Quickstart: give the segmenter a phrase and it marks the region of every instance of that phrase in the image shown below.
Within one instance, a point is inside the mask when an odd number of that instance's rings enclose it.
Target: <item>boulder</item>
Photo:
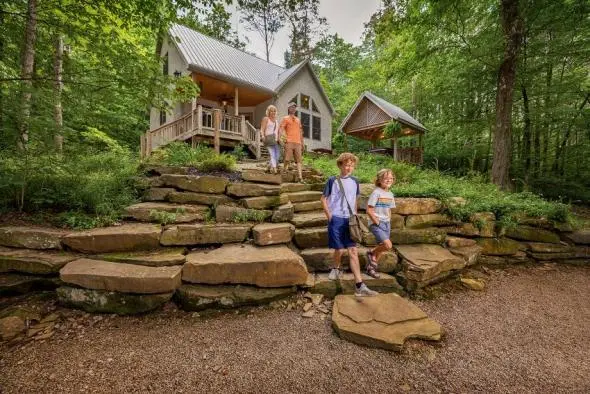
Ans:
[[[0,274],[0,296],[6,296],[24,294],[34,291],[48,291],[53,290],[61,284],[60,278],[44,276],[36,276],[14,273],[8,273],[6,274]]]
[[[566,235],[565,236],[566,239],[573,243],[577,244],[590,245],[590,229],[582,229],[570,233]]]
[[[252,170],[244,170],[241,175],[243,180],[251,182],[255,182],[271,184],[280,185],[282,182],[282,178],[280,174],[276,174],[266,173],[262,171]]]
[[[322,192],[314,191],[303,191],[299,192],[295,192],[289,193],[287,195],[289,200],[293,203],[307,202],[314,201],[319,201],[322,195]]]
[[[15,316],[9,316],[0,319],[0,339],[4,341],[10,340],[16,337],[22,333],[26,330],[25,321],[21,317]]]
[[[66,264],[78,258],[75,254],[63,252],[45,252],[34,250],[22,250],[17,249],[13,250],[0,252],[0,272],[17,272],[42,275],[58,273],[61,268]]]
[[[293,204],[295,212],[315,211],[323,209],[322,203],[318,200],[319,201],[312,201],[296,203]]]
[[[160,216],[163,212],[171,215],[166,215],[166,221],[172,223],[183,223],[195,221],[201,221],[205,219],[208,214],[209,207],[205,205],[179,205],[171,203],[159,202],[142,202],[125,208],[126,214],[138,221],[151,222],[157,222],[162,221]]]
[[[69,263],[60,270],[60,278],[63,282],[85,288],[131,293],[152,294],[172,292],[181,285],[181,266],[153,267],[111,262],[82,258]]]
[[[121,263],[142,265],[146,266],[157,267],[180,265],[184,264],[186,257],[184,254],[184,248],[170,248],[146,252],[114,253],[103,254],[96,256],[96,259],[101,260]]]
[[[328,246],[328,232],[327,227],[317,227],[313,228],[295,229],[294,243],[301,249],[312,248],[316,247],[320,248],[324,248]]]
[[[174,188],[151,187],[144,193],[143,198],[144,201],[165,201],[170,193],[176,192]]]
[[[476,245],[478,241],[471,239],[458,237],[448,236],[446,238],[446,245],[450,248],[458,248]]]
[[[295,227],[288,223],[268,223],[264,224],[259,224],[254,226],[252,230],[253,238],[256,245],[262,246],[286,243],[290,242],[295,232]]]
[[[306,283],[308,273],[302,258],[286,246],[279,246],[257,247],[249,245],[239,245],[226,245],[211,251],[202,251],[189,253],[183,269],[182,279],[187,282],[205,284],[248,284],[263,287],[281,287],[297,285]]]
[[[477,238],[477,244],[483,248],[482,254],[487,255],[501,256],[508,255],[512,255],[516,254],[519,250],[519,243],[513,240],[506,238]]]
[[[216,206],[215,213],[216,222],[220,223],[225,222],[237,223],[250,222],[261,222],[269,219],[272,215],[274,211],[268,210],[251,209],[227,205]]]
[[[273,211],[271,218],[271,222],[288,222],[293,219],[294,213],[294,209],[293,205],[289,202],[278,207]]]
[[[164,230],[160,239],[160,243],[165,246],[182,245],[198,245],[243,242],[247,237],[252,226],[248,224],[229,224],[225,225],[215,224],[194,224],[190,225],[182,225],[172,226]]]
[[[395,277],[385,273],[381,273],[378,279],[370,277],[364,273],[361,274],[363,282],[371,289],[383,293],[403,293],[403,288],[398,283]],[[338,282],[340,291],[342,294],[354,294],[356,285],[355,284],[356,282],[354,276],[351,272],[344,272]]]
[[[200,193],[221,194],[225,193],[226,187],[229,183],[228,179],[223,177],[209,176],[176,175],[170,174],[165,174],[160,177],[162,182],[166,186],[172,187],[183,190]]]
[[[449,251],[455,255],[462,257],[465,261],[466,265],[469,266],[476,264],[481,255],[483,248],[477,245],[470,246],[466,246],[453,248],[449,248]]]
[[[358,344],[390,350],[400,351],[406,339],[413,338],[438,341],[442,334],[442,329],[439,323],[427,317],[425,313],[413,304],[396,294],[392,293],[369,297],[360,298],[350,295],[340,295],[335,298],[332,313],[332,326],[341,338]]]
[[[268,196],[252,197],[241,200],[243,204],[246,208],[257,209],[267,209],[276,207],[288,203],[289,201],[287,194],[282,194],[278,196]]]
[[[530,226],[518,225],[518,226],[511,228],[506,229],[506,236],[511,238],[520,240],[529,241],[551,243],[560,243],[560,239],[558,235],[550,231]]]
[[[266,304],[279,299],[291,296],[296,293],[296,287],[262,288],[253,286],[235,285],[237,286],[219,285],[215,286],[205,285],[183,285],[177,291],[175,297],[181,308],[188,311],[199,311],[212,308],[235,308],[250,305],[255,305]]]
[[[6,227],[0,227],[0,246],[5,246],[9,247],[35,249],[61,249],[60,241],[63,236],[67,235],[66,231],[45,228],[41,228],[18,226],[10,226]]]
[[[210,194],[206,193],[186,192],[179,192],[174,190],[167,195],[167,200],[174,203],[183,204],[188,204],[215,205],[219,205],[233,202],[234,200],[227,196],[223,194]]]
[[[280,186],[276,185],[271,185],[252,183],[245,182],[243,183],[233,183],[227,186],[227,194],[234,197],[246,197],[267,196],[280,195]]]
[[[464,259],[454,255],[446,249],[438,245],[422,244],[416,245],[402,245],[394,246],[398,254],[402,259],[402,264],[404,276],[407,281],[413,281],[420,287],[430,283],[434,280],[451,273],[451,271],[461,269],[465,267],[466,263]]]
[[[392,208],[391,212],[394,213],[404,215],[420,215],[436,213],[440,211],[442,207],[442,203],[438,200],[433,198],[396,198],[396,208]]]
[[[425,214],[423,215],[410,215],[406,217],[405,224],[406,228],[424,228],[438,226],[443,226],[453,224],[454,222],[451,218],[445,215],[441,214]]]
[[[297,183],[282,183],[281,186],[280,192],[283,193],[292,193],[311,190],[311,185],[307,184]]]
[[[76,251],[92,254],[114,252],[122,252],[154,249],[159,247],[159,240],[162,228],[158,225],[148,224],[125,224],[127,225],[99,228],[86,231],[72,233],[66,236],[62,240],[63,244]]]
[[[392,229],[390,239],[394,245],[407,244],[424,244],[428,243],[435,244],[440,244],[444,243],[446,235],[445,231],[437,228],[427,228],[425,229]]]
[[[298,228],[302,228],[322,226],[327,226],[328,222],[327,218],[324,212],[306,212],[304,213],[299,213],[293,216],[292,220],[290,221],[294,226]]]
[[[174,293],[172,292],[156,294],[133,294],[102,290],[77,288],[76,287],[62,286],[57,289],[57,294],[59,302],[66,306],[81,309],[90,313],[108,313],[122,315],[138,314],[148,312],[157,308],[170,300]]]

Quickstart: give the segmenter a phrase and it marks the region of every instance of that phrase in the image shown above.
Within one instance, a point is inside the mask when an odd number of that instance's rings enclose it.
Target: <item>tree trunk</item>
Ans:
[[[63,148],[63,137],[62,133],[63,125],[63,114],[61,98],[63,87],[62,77],[63,63],[63,52],[64,48],[63,43],[63,36],[59,33],[56,38],[55,46],[54,69],[54,113],[55,129],[54,141],[57,152],[61,153]]]
[[[528,178],[529,171],[531,166],[531,128],[530,109],[527,90],[523,83],[521,89],[523,100],[524,121],[523,134],[523,145],[524,167],[525,178]]]
[[[18,146],[20,150],[25,150],[29,139],[29,122],[31,105],[32,89],[32,77],[34,64],[36,32],[36,0],[28,0],[28,6],[24,45],[21,63],[21,77],[23,82],[23,86],[21,100],[21,106],[19,122],[19,137]]]
[[[511,184],[509,176],[511,153],[511,138],[512,131],[511,122],[513,95],[518,54],[521,41],[523,25],[518,12],[518,0],[501,0],[501,7],[500,11],[505,42],[504,57],[498,73],[496,104],[496,116],[494,134],[494,154],[492,166],[492,182],[504,189],[509,189]]]
[[[585,97],[578,109],[575,115],[569,122],[568,126],[561,142],[561,143],[556,146],[555,158],[553,163],[552,170],[556,175],[558,174],[563,175],[564,170],[563,167],[564,159],[563,157],[566,146],[570,136],[574,121],[578,118],[586,104],[590,101],[590,92]],[[558,167],[561,162],[561,171]]]

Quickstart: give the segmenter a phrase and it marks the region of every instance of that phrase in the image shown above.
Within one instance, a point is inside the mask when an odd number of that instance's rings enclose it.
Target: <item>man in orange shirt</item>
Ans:
[[[286,171],[290,161],[295,160],[297,166],[299,181],[303,182],[302,173],[302,164],[303,136],[302,126],[299,118],[295,114],[297,108],[297,104],[291,101],[288,105],[288,115],[283,118],[280,125],[279,135],[286,135],[285,153],[284,160],[284,171]]]

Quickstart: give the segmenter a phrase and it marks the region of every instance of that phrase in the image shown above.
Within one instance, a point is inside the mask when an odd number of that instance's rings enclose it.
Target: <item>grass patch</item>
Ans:
[[[353,174],[362,183],[372,183],[378,170],[385,168],[391,168],[397,176],[397,182],[391,189],[397,197],[433,197],[441,200],[445,205],[448,213],[453,217],[460,220],[467,220],[471,214],[478,212],[493,212],[502,225],[510,226],[514,221],[514,214],[524,214],[533,217],[542,217],[561,222],[567,222],[571,221],[569,205],[557,202],[550,202],[531,192],[509,193],[500,191],[495,185],[487,182],[480,176],[469,176],[458,178],[432,170],[423,170],[411,165],[393,161],[393,159],[385,156],[365,154],[357,154],[360,160]],[[306,156],[304,160],[306,164],[322,171],[325,176],[335,175],[339,173],[335,157],[325,156]],[[465,206],[448,206],[449,198],[457,196],[465,198],[467,202]]]
[[[263,222],[268,217],[267,213],[256,210],[250,209],[252,210],[247,210],[233,213],[229,221],[236,223],[255,222]]]

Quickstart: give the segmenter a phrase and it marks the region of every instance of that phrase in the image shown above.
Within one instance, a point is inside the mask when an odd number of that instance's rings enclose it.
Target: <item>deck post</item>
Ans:
[[[216,154],[220,154],[220,132],[221,114],[221,110],[219,109],[214,109],[213,112],[213,116],[214,138],[214,147]]]
[[[197,134],[192,137],[191,144],[193,148],[196,148],[197,142],[197,135],[202,133],[202,125],[203,121],[202,112],[202,105],[198,105],[197,108],[197,112],[196,127],[197,129],[196,133]]]
[[[245,115],[241,115],[240,118],[240,129],[242,137],[242,140],[243,144],[246,140],[246,137],[247,135]]]
[[[196,106],[196,98],[193,98],[191,102],[191,132],[193,132],[195,128],[195,123],[194,118]]]
[[[150,155],[151,154],[152,142],[151,134],[152,133],[148,132],[146,134],[146,157]]]
[[[392,140],[393,150],[393,155],[394,161],[398,161],[398,143],[397,138],[393,138]]]
[[[239,101],[238,88],[237,85],[234,89],[234,115],[237,116],[239,115]]]
[[[256,159],[260,159],[261,155],[261,136],[260,129],[258,128],[256,128],[255,144],[256,150]]]

